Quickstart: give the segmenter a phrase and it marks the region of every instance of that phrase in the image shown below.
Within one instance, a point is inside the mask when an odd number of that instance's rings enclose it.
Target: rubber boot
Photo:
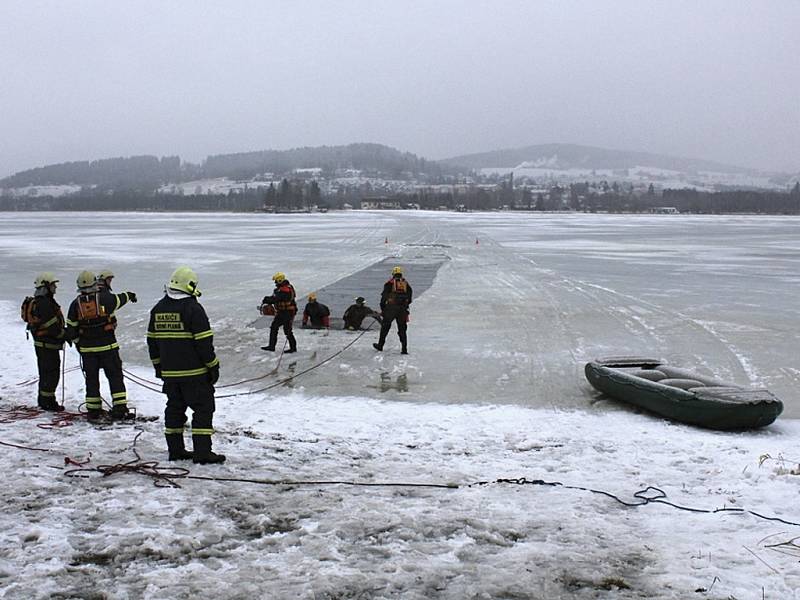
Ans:
[[[184,439],[182,434],[178,433],[171,433],[169,434],[165,434],[169,456],[169,461],[189,460],[193,458],[193,453],[185,449]]]
[[[215,453],[211,451],[211,436],[207,435],[192,435],[193,445],[193,462],[196,464],[217,464],[225,462],[226,458],[225,455]]]
[[[378,342],[373,344],[374,348],[379,351],[382,351],[385,343],[388,332],[388,326],[382,325],[380,333]]]
[[[56,412],[60,412],[65,410],[64,406],[57,403],[56,399],[50,398],[44,398],[40,397],[38,400],[38,407],[43,410],[47,411]]]
[[[112,408],[110,415],[113,420],[124,420],[133,418],[133,413],[130,412],[126,404],[115,404]]]
[[[89,422],[97,423],[104,420],[106,413],[100,409],[88,409],[86,415]]]
[[[277,340],[277,330],[270,328],[269,344],[266,346],[262,346],[261,349],[267,351],[275,351]]]
[[[407,345],[407,337],[405,333],[405,332],[399,334],[399,336],[401,343],[401,354],[408,354]]]
[[[297,352],[297,343],[293,333],[291,333],[287,335],[287,339],[289,344],[289,349],[284,352],[286,353],[293,353]]]

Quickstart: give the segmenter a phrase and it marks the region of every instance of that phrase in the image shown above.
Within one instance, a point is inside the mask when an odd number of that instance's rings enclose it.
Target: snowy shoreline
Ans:
[[[98,429],[83,422],[58,430],[39,429],[43,418],[0,424],[3,442],[48,449],[46,453],[8,447],[2,525],[5,551],[0,556],[0,576],[7,598],[88,597],[104,592],[110,598],[186,598],[213,591],[229,597],[592,598],[608,593],[617,598],[681,598],[714,584],[707,598],[756,597],[764,586],[766,597],[789,598],[800,583],[795,558],[767,546],[800,536],[800,528],[746,514],[693,514],[660,504],[628,509],[609,497],[555,486],[491,485],[446,489],[328,485],[260,485],[255,483],[178,480],[180,488],[159,488],[145,475],[92,473],[85,479],[64,477],[64,457],[89,462],[86,467],[132,461],[134,436],[143,431],[135,447],[141,458],[166,464],[161,421]],[[296,389],[283,395],[253,395],[218,404],[216,446],[230,457],[224,467],[186,465],[193,475],[242,479],[463,484],[523,477],[603,490],[632,503],[636,491],[655,485],[675,504],[708,510],[732,506],[793,521],[800,478],[785,471],[794,464],[759,458],[790,453],[800,431],[800,421],[782,419],[768,429],[740,434],[699,430],[624,411],[548,410],[509,406],[468,406],[308,396]],[[138,394],[139,414],[158,415],[163,401],[159,394]],[[0,409],[24,402],[27,396],[4,388]]]

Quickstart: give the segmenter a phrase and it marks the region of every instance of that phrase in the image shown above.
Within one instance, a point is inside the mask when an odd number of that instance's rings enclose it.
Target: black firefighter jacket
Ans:
[[[188,296],[178,299],[166,295],[151,309],[147,335],[148,348],[151,361],[163,380],[188,380],[208,377],[209,370],[219,367],[213,344],[213,334],[206,312],[194,296]]]

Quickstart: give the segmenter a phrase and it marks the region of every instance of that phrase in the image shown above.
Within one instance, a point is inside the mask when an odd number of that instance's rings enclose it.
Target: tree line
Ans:
[[[363,200],[383,200],[405,208],[469,210],[495,210],[499,209],[537,211],[567,210],[581,212],[646,213],[663,206],[672,206],[682,213],[708,214],[725,213],[800,214],[800,182],[788,192],[741,190],[737,191],[705,192],[689,189],[667,189],[659,194],[651,187],[645,192],[636,192],[632,188],[615,184],[594,188],[584,183],[551,187],[547,192],[533,191],[526,187],[514,188],[505,181],[496,186],[427,187],[421,186],[414,192],[377,196],[369,186],[339,187],[335,193],[324,193],[316,180],[283,178],[277,186],[271,183],[267,188],[246,188],[218,194],[202,194],[156,193],[150,190],[104,190],[97,188],[86,188],[75,194],[57,197],[47,196],[0,196],[0,211],[64,210],[69,211],[284,211],[301,211],[316,208],[360,208]]]

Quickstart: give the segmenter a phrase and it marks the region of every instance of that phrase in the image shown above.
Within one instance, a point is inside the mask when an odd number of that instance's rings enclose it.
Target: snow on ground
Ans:
[[[3,188],[1,192],[13,196],[22,197],[24,196],[29,197],[46,196],[59,197],[76,193],[81,190],[84,186],[71,184],[63,184],[61,185],[35,185],[12,188]]]
[[[797,342],[788,325],[792,281],[786,245],[774,247],[771,295],[762,296],[754,284],[765,267],[736,261],[745,284],[734,298],[722,271],[733,239],[743,255],[766,254],[771,240],[791,239],[798,221],[683,221],[682,228],[705,230],[705,237],[677,237],[670,220],[587,217],[566,222],[560,217],[524,220],[516,215],[413,215],[394,213],[343,215],[270,216],[200,215],[119,216],[117,254],[110,264],[93,248],[71,243],[70,218],[101,229],[107,216],[52,215],[62,234],[45,250],[30,247],[14,234],[26,217],[15,215],[0,239],[9,285],[0,295],[0,410],[35,402],[34,386],[19,384],[35,375],[34,353],[18,319],[18,297],[28,292],[37,259],[62,272],[61,304],[71,298],[71,278],[86,265],[117,270],[117,289],[136,288],[141,302],[121,309],[119,329],[126,369],[151,380],[143,342],[143,321],[173,263],[198,255],[203,301],[212,319],[225,385],[259,375],[260,381],[218,389],[215,448],[230,458],[222,467],[184,464],[194,476],[232,480],[180,479],[180,488],[159,487],[139,473],[66,477],[65,456],[93,467],[142,459],[166,462],[161,420],[98,428],[79,421],[67,428],[41,429],[49,417],[0,424],[0,441],[29,448],[5,447],[6,464],[0,520],[0,594],[5,598],[256,598],[791,598],[800,595],[795,526],[738,512],[694,513],[659,504],[628,508],[608,496],[560,486],[471,483],[521,477],[604,491],[635,503],[634,492],[655,485],[676,505],[704,509],[741,508],[799,523],[796,441],[800,423],[787,417],[756,433],[722,433],[686,427],[627,410],[593,393],[581,376],[582,360],[623,348],[658,355],[743,383],[769,383],[792,411],[797,371],[781,353]],[[246,326],[273,270],[280,266],[302,290],[317,289],[388,255],[407,257],[445,251],[450,259],[412,309],[410,356],[399,356],[394,333],[382,355],[371,350],[372,331],[335,359],[284,386],[248,394],[314,365],[355,339],[352,333],[299,331],[300,356],[266,356],[257,349],[265,332]],[[654,282],[629,278],[617,259],[629,242],[628,271],[638,263],[636,248],[645,238],[660,267],[662,287],[675,287],[685,294],[665,296]],[[132,401],[141,415],[162,415],[164,397],[128,382]],[[80,372],[69,370],[65,387],[66,408],[75,411],[83,395]],[[451,485],[459,487],[353,486],[333,482]],[[69,350],[66,367],[75,368],[76,356]]]

